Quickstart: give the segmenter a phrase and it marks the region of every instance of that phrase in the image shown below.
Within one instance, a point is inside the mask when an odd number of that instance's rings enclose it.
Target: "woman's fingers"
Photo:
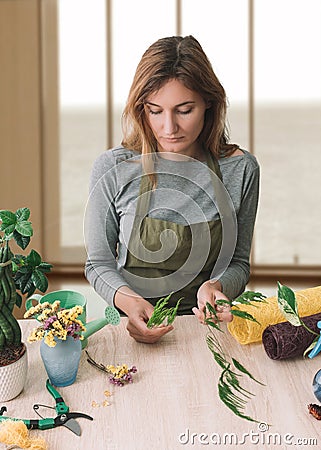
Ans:
[[[198,308],[194,307],[193,309],[192,307],[192,311],[199,321],[200,323],[204,324],[204,312],[201,312]]]
[[[127,329],[131,337],[135,339],[137,342],[146,343],[153,343],[157,342],[160,338],[172,330],[174,329],[172,325],[165,326],[155,327],[151,329],[147,328],[146,323],[144,322],[140,324],[133,323],[128,320]]]
[[[220,321],[227,322],[231,322],[233,320],[233,316],[229,309],[225,309],[227,310],[221,312],[217,312],[217,317],[219,320]]]
[[[215,305],[214,307],[216,311],[216,317],[207,310],[206,313],[206,318],[210,318],[215,321],[231,322],[233,320],[233,316],[230,310],[230,306]],[[205,306],[204,306],[199,309],[195,307],[191,310],[195,315],[199,321],[200,323],[204,324],[205,322],[204,312]]]

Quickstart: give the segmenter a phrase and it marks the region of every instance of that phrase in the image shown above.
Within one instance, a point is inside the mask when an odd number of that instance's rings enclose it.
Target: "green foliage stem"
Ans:
[[[222,370],[221,374],[218,381],[218,392],[221,400],[234,414],[243,419],[250,421],[259,423],[260,421],[256,420],[245,414],[245,407],[248,400],[254,395],[242,387],[240,383],[241,377],[245,375],[257,383],[263,384],[255,379],[251,373],[239,362],[233,358],[229,358],[225,353],[214,331],[222,331],[216,310],[210,303],[207,303],[204,313],[204,322],[208,325],[209,331],[206,338],[207,345],[213,356],[215,361]],[[247,291],[230,303],[226,300],[217,300],[215,304],[223,306],[227,304],[235,308],[230,310],[234,315],[246,320],[250,320],[258,323],[252,315],[238,309],[238,304],[244,304],[248,305],[254,302],[260,303],[265,301],[265,297],[263,294],[251,291]]]
[[[177,302],[176,306],[168,308],[167,305],[172,293],[171,293],[166,297],[162,298],[158,300],[156,304],[152,315],[147,323],[147,328],[151,328],[159,326],[163,324],[169,325],[173,323],[176,317],[179,305],[182,299],[181,297]]]

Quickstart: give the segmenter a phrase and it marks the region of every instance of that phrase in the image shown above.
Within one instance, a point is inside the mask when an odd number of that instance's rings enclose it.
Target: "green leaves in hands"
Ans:
[[[252,304],[256,302],[261,303],[266,303],[265,298],[266,300],[266,296],[259,292],[249,291],[245,291],[239,296],[231,302],[232,306],[239,305],[237,304],[242,304],[256,306],[256,305]]]
[[[209,326],[214,328],[222,332],[216,310],[215,309],[208,301],[205,308],[204,309],[204,323]],[[218,300],[217,303],[218,305]]]
[[[266,303],[266,296],[259,292],[249,291],[245,291],[238,297],[231,302],[232,306],[235,308],[231,310],[232,315],[248,320],[255,322],[258,324],[260,323],[249,313],[245,311],[239,309],[239,305],[250,305],[255,307],[259,306],[254,303]]]
[[[156,327],[162,325],[162,324],[169,325],[173,323],[176,317],[179,305],[182,299],[181,297],[177,302],[176,306],[168,308],[167,305],[172,293],[171,293],[166,297],[162,298],[158,300],[156,304],[152,315],[147,323],[147,327],[150,328]]]
[[[234,307],[231,311],[231,314],[238,317],[255,322],[258,324],[260,323],[249,313],[245,311],[239,309],[239,305],[250,305],[256,307],[258,306],[254,303],[266,303],[265,298],[267,297],[259,292],[250,291],[246,291],[234,300],[230,302],[224,299],[216,299],[216,305],[223,306],[230,305]],[[207,303],[206,307],[209,313],[215,318],[215,322],[210,318],[205,318],[205,323],[221,331],[218,323],[218,319],[217,314],[215,308],[211,304]]]

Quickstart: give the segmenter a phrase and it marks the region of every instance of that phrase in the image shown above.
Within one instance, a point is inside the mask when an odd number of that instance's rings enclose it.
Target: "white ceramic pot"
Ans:
[[[20,394],[24,387],[26,381],[28,365],[27,348],[22,357],[17,361],[13,363],[6,366],[0,367],[0,403],[8,401],[14,398]]]

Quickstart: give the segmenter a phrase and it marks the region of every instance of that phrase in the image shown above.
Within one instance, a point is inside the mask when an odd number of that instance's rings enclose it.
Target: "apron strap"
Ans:
[[[139,192],[139,196],[137,202],[135,217],[139,219],[139,218],[142,219],[148,215],[150,201],[151,197],[152,189],[152,183],[149,177],[149,175],[145,174],[141,177],[140,189]]]

